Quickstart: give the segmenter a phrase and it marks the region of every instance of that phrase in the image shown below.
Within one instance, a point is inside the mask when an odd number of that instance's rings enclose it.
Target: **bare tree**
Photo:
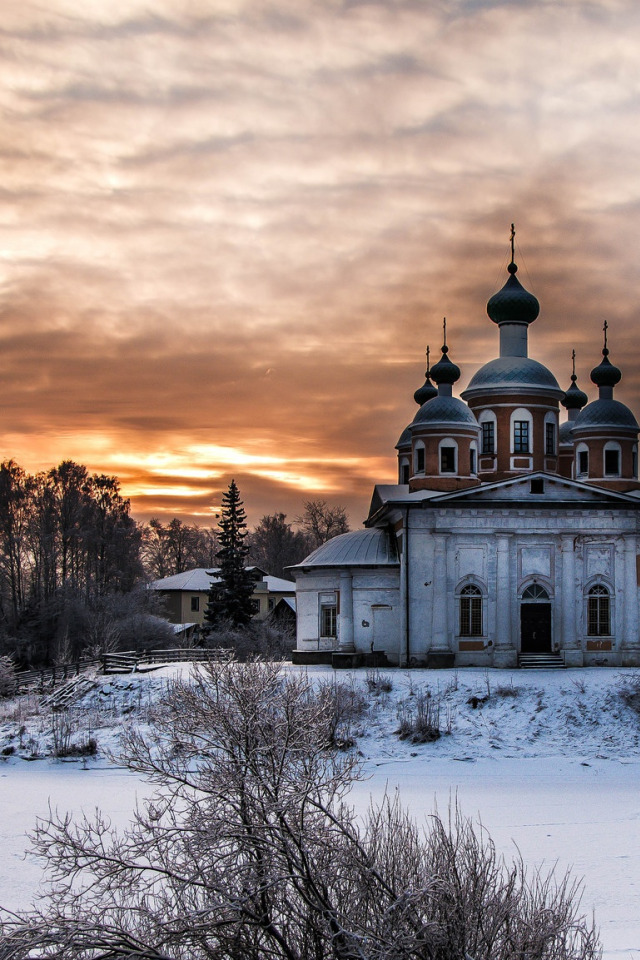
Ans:
[[[165,525],[158,518],[152,518],[148,524],[142,527],[142,558],[147,574],[154,579],[160,579],[196,567],[217,566],[216,556],[219,546],[215,530],[186,524],[178,518],[174,518]]]
[[[338,505],[330,507],[326,500],[318,499],[305,502],[303,515],[296,517],[296,522],[300,524],[309,541],[310,549],[315,549],[323,543],[338,535],[348,532],[350,528],[345,507]]]
[[[249,556],[251,562],[273,576],[289,578],[286,567],[301,562],[311,550],[308,539],[302,531],[294,531],[291,524],[287,523],[285,513],[274,513],[276,514],[263,516],[258,525],[249,536]]]
[[[0,931],[0,956],[5,960],[129,958],[167,960],[455,960],[470,956],[477,960],[596,960],[599,946],[592,928],[578,915],[576,886],[567,879],[527,875],[520,861],[509,867],[499,860],[490,841],[454,812],[449,823],[435,816],[426,837],[397,802],[386,801],[361,823],[345,803],[347,791],[360,772],[356,756],[336,750],[336,685],[326,685],[314,690],[303,676],[283,676],[276,665],[255,663],[216,665],[170,691],[155,735],[146,738],[132,730],[125,736],[124,753],[131,768],[152,778],[158,792],[138,811],[132,827],[118,836],[101,816],[75,824],[67,817],[40,823],[35,846],[51,866],[52,891],[45,906],[24,917],[8,917]]]

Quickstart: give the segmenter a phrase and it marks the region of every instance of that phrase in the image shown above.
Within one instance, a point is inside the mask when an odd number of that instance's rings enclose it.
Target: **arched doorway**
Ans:
[[[521,632],[521,653],[548,653],[552,651],[551,620],[551,605],[547,591],[540,584],[533,583],[523,593],[520,608]]]

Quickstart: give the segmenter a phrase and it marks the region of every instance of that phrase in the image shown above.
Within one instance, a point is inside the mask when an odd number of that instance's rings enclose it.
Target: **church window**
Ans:
[[[610,610],[610,598],[608,589],[602,585],[595,585],[589,590],[588,597],[588,615],[587,632],[589,636],[611,636]]]
[[[615,448],[609,448],[604,450],[604,472],[605,476],[619,476],[620,472],[620,451]]]
[[[474,585],[466,585],[460,593],[460,636],[482,636],[482,595],[480,589]]]
[[[415,453],[415,465],[416,473],[424,473],[425,469],[425,450],[423,446],[421,446],[416,448]]]
[[[556,453],[555,424],[551,422],[547,422],[545,425],[545,453],[549,456],[554,456]]]
[[[638,473],[638,449],[635,445],[632,450],[632,477],[637,479]]]
[[[456,469],[455,461],[456,459],[456,451],[455,447],[445,446],[440,447],[440,467],[441,473],[455,473]]]
[[[401,484],[409,484],[409,463],[403,463],[401,469]]]
[[[337,602],[334,600],[329,602],[321,602],[320,607],[320,636],[324,638],[337,638]]]
[[[544,478],[538,478],[532,478],[530,482],[530,494],[544,494]]]
[[[522,600],[532,600],[547,601],[549,600],[549,596],[546,590],[539,584],[533,583],[522,592]]]
[[[588,450],[580,450],[578,453],[578,476],[588,476],[589,468],[589,457]]]
[[[475,475],[477,471],[476,466],[476,450],[473,446],[470,449],[470,474]]]
[[[529,442],[529,421],[516,420],[518,421],[514,421],[514,453],[530,453]]]
[[[495,424],[493,420],[482,422],[482,454],[494,454],[495,450]]]

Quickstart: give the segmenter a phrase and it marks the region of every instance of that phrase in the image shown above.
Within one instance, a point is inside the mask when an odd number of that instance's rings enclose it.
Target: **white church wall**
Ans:
[[[399,575],[398,567],[352,569],[337,566],[336,568],[314,570],[308,573],[298,572],[296,584],[297,608],[297,649],[302,651],[337,650],[351,628],[355,651],[363,653],[371,653],[371,643],[378,652],[383,649],[391,662],[398,663],[401,626]],[[335,638],[321,637],[320,632],[320,609],[323,598],[328,599],[335,595],[337,608],[336,634]],[[345,575],[349,575],[351,583],[351,608],[348,603],[344,586]]]

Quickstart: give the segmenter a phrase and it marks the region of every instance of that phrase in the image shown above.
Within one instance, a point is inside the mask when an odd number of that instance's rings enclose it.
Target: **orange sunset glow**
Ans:
[[[624,372],[616,396],[640,414],[640,123],[640,6],[632,0],[272,0],[25,0],[3,6],[0,67],[1,125],[0,361],[2,376],[1,454],[35,473],[69,458],[120,478],[136,519],[179,517],[209,526],[232,476],[236,478],[251,525],[275,510],[294,518],[312,497],[346,505],[353,526],[364,518],[373,483],[395,480],[394,444],[416,410],[412,394],[423,381],[426,344],[437,359],[446,314],[451,358],[462,368],[458,396],[476,367],[498,353],[497,331],[484,312],[486,301],[506,280],[510,222],[515,221],[519,280],[540,299],[541,315],[530,331],[530,351],[568,387],[574,347],[580,387],[595,397],[588,371],[599,361],[603,320],[608,320],[611,358]]]

